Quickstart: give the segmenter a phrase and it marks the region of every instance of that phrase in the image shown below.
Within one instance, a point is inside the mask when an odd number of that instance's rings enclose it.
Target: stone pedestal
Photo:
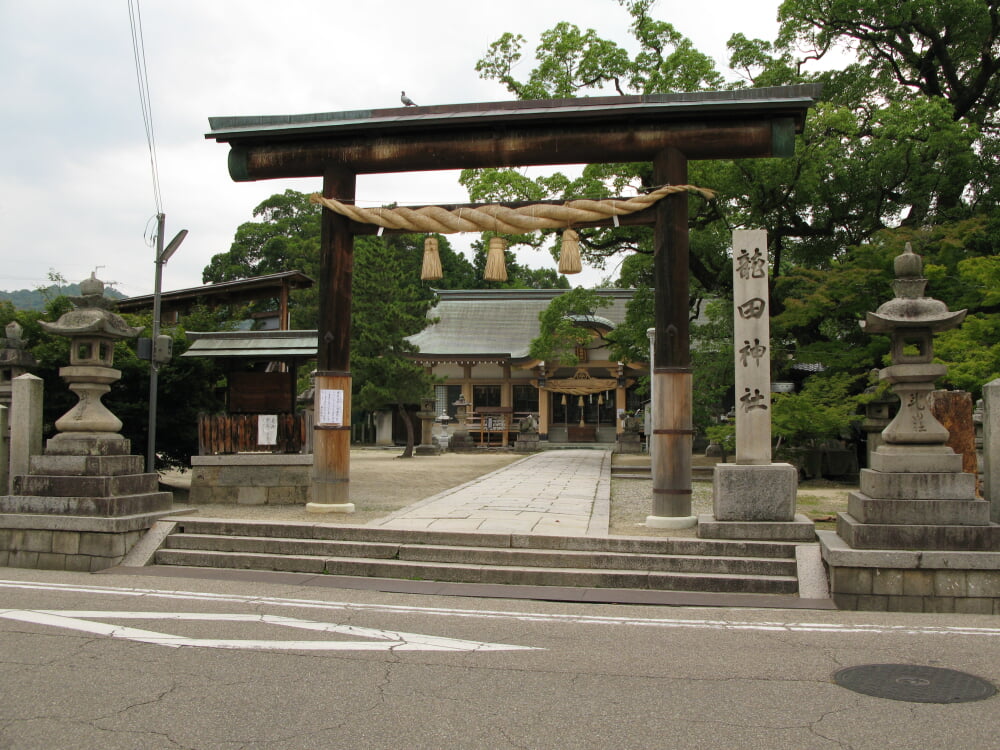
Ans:
[[[713,479],[713,512],[718,521],[790,521],[794,519],[797,487],[797,469],[789,463],[779,463],[757,466],[750,466],[727,463],[718,463],[715,468]]]
[[[191,456],[192,475],[188,502],[194,505],[212,503],[243,505],[305,505],[313,500],[311,476],[313,456],[309,454],[235,454],[235,455]]]
[[[618,435],[616,446],[616,452],[620,454],[641,454],[643,451],[641,436],[638,432],[624,432]]]
[[[30,458],[30,473],[13,477],[11,495],[0,497],[0,565],[31,568],[94,571],[117,565],[127,552],[156,520],[172,512],[172,493],[158,491],[158,474],[144,472],[144,458],[129,454],[129,442],[119,436],[91,436],[78,433],[58,436],[48,441],[45,454]]]
[[[713,477],[713,514],[699,516],[698,536],[702,538],[801,541],[813,541],[815,537],[814,523],[803,515],[796,515],[797,469],[786,462],[763,465],[743,465],[728,463],[720,463],[715,466]]]
[[[519,432],[514,443],[514,452],[525,453],[537,452],[540,448],[540,437],[538,432]]]

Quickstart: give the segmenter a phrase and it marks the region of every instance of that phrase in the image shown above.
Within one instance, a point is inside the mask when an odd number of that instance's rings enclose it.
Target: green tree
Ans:
[[[589,343],[593,337],[592,329],[581,325],[598,310],[611,305],[611,301],[600,296],[593,290],[577,287],[554,298],[545,309],[539,313],[540,329],[538,336],[532,340],[529,353],[532,358],[544,360],[552,371],[558,366],[574,367],[580,361],[575,350]]]
[[[353,279],[351,363],[354,387],[354,407],[360,410],[372,411],[392,407],[397,409],[406,427],[407,443],[401,458],[412,458],[415,439],[413,420],[407,407],[431,393],[435,379],[421,367],[406,357],[417,350],[406,338],[423,329],[428,324],[427,313],[431,302],[421,293],[401,259],[408,257],[406,238],[391,236],[385,239],[370,237],[358,238],[355,243],[355,267]]]
[[[185,335],[186,318],[182,318],[180,327],[162,329],[163,333],[174,336],[174,359],[160,370],[158,427],[157,432],[157,466],[190,467],[190,456],[198,454],[197,415],[200,411],[218,411],[225,407],[216,391],[222,375],[211,361],[201,358],[178,358],[191,345]],[[56,433],[55,422],[76,404],[77,398],[68,388],[58,371],[69,363],[69,338],[48,333],[39,325],[39,321],[53,322],[72,307],[69,298],[61,294],[49,298],[44,311],[15,310],[11,304],[0,307],[0,326],[15,321],[21,324],[26,347],[38,362],[32,373],[42,378],[45,396],[43,404],[43,433],[47,439]],[[123,374],[101,401],[123,422],[122,434],[131,441],[135,454],[144,452],[147,439],[146,429],[149,399],[149,363],[136,357],[134,340],[116,341],[113,365]],[[124,315],[130,325],[146,327],[141,335],[150,336],[151,316]]]
[[[215,255],[203,271],[203,281],[214,283],[292,270],[300,270],[315,280],[319,280],[319,258],[321,206],[311,203],[308,194],[287,190],[269,197],[255,208],[252,215],[258,220],[242,224],[237,230],[229,251]],[[481,282],[472,264],[452,248],[446,236],[437,235],[444,278],[433,282],[420,282],[424,235],[393,235],[396,246],[400,248],[399,261],[409,274],[408,279],[421,290],[421,294],[428,299],[433,297],[433,287],[454,289],[475,288]],[[319,284],[310,289],[292,290],[290,304],[292,328],[312,330],[317,325]],[[277,300],[257,306],[261,310],[277,310]],[[357,242],[365,241],[365,237],[357,237]]]
[[[780,8],[781,32],[773,42],[733,34],[729,42],[730,68],[738,78],[725,83],[675,30],[653,20],[654,1],[619,2],[632,19],[630,49],[564,23],[543,34],[526,78],[515,77],[516,65],[527,57],[525,39],[507,33],[491,46],[477,68],[482,76],[500,81],[518,97],[580,96],[595,93],[643,94],[820,82],[824,97],[808,118],[793,158],[691,162],[689,181],[720,191],[717,201],[690,200],[691,290],[692,314],[703,296],[729,299],[731,268],[728,252],[732,228],[750,227],[767,229],[772,261],[772,330],[776,375],[795,362],[815,362],[850,375],[851,387],[862,388],[861,373],[881,364],[888,348],[884,337],[865,337],[856,322],[891,293],[890,262],[905,241],[919,234],[928,253],[932,293],[946,301],[964,299],[971,312],[966,327],[941,336],[937,353],[954,364],[948,382],[966,387],[994,371],[996,327],[982,304],[961,295],[991,279],[992,264],[962,239],[956,222],[972,221],[996,203],[997,141],[999,27],[996,3],[985,0],[951,0],[890,4],[867,0],[786,0]],[[462,175],[469,189],[502,192],[510,199],[599,197],[652,187],[650,164],[594,165],[572,180],[556,173],[533,181],[504,170],[486,170]],[[581,239],[584,258],[599,265],[624,252],[618,284],[643,288],[652,284],[650,231],[644,229],[586,230]],[[645,329],[653,324],[650,294],[636,293],[627,320],[613,335],[624,356],[644,349]],[[838,70],[809,74],[809,64],[838,46],[854,51],[856,58]],[[697,377],[724,382],[709,353],[692,354]]]

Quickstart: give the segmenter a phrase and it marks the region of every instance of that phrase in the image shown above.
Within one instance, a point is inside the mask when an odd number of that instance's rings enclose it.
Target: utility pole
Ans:
[[[150,379],[146,471],[150,473],[156,472],[155,454],[158,390],[158,370],[161,363],[169,361],[170,355],[170,346],[164,347],[160,340],[162,271],[163,267],[187,235],[189,230],[181,230],[165,248],[163,242],[165,223],[165,215],[159,212],[157,219],[156,252],[150,366]]]

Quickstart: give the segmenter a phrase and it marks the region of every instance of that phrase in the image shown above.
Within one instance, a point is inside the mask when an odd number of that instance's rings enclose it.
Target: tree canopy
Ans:
[[[847,371],[856,390],[864,386],[866,370],[883,364],[888,341],[863,334],[856,321],[891,295],[891,260],[908,240],[925,256],[931,295],[971,312],[965,326],[942,336],[936,352],[952,366],[948,383],[975,391],[1000,371],[993,345],[1000,320],[987,284],[996,280],[995,245],[1000,87],[1000,16],[993,0],[946,0],[892,4],[873,0],[784,0],[779,11],[780,33],[770,42],[734,32],[729,41],[729,69],[725,76],[674,26],[659,19],[655,0],[618,0],[631,22],[628,42],[603,38],[598,31],[561,22],[542,34],[532,53],[524,36],[508,31],[491,44],[476,68],[482,77],[498,81],[519,98],[666,93],[820,82],[824,85],[822,99],[809,116],[792,158],[690,162],[689,182],[720,191],[716,202],[690,198],[691,294],[693,318],[702,297],[731,298],[729,247],[733,228],[766,228],[772,261],[772,320],[776,375],[794,363],[820,363],[829,371]],[[463,173],[462,180],[476,199],[536,200],[610,196],[653,188],[650,164],[588,164],[577,178],[557,173],[530,179],[514,170],[479,170]],[[618,285],[639,287],[629,318],[614,335],[623,356],[641,351],[652,316],[651,297],[641,289],[652,284],[651,231],[640,228],[610,228],[581,231],[581,251],[588,262],[603,267],[622,254]],[[823,70],[838,52],[843,63]]]

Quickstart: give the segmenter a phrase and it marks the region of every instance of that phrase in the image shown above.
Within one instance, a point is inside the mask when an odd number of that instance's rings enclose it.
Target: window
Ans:
[[[513,385],[513,411],[516,413],[523,413],[530,412],[537,413],[539,408],[539,390],[532,385]]]
[[[501,407],[501,385],[473,385],[473,404],[475,409],[486,407]]]
[[[454,418],[457,412],[457,408],[452,404],[460,398],[462,390],[461,385],[435,385],[435,413],[439,416],[443,412]]]

